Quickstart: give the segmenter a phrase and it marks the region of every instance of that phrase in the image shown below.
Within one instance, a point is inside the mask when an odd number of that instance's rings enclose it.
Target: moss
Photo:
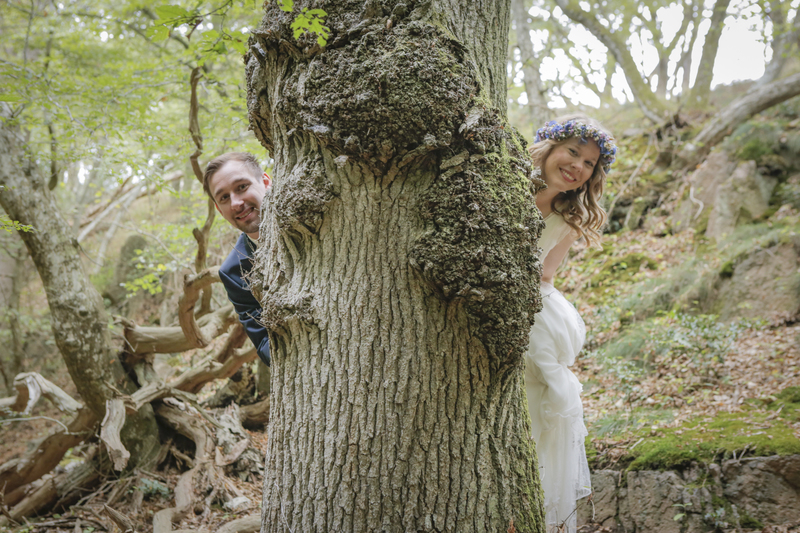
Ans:
[[[787,403],[796,404],[800,404],[800,386],[791,386],[783,389],[776,397],[777,399]]]
[[[620,258],[611,257],[602,265],[601,270],[590,279],[590,282],[593,287],[605,287],[630,281],[641,268],[647,268],[651,270],[657,270],[659,264],[642,253],[632,252]]]
[[[447,301],[463,301],[471,317],[475,319],[476,334],[482,338],[494,361],[515,362],[522,356],[533,315],[541,305],[537,289],[542,267],[533,251],[544,224],[535,206],[530,184],[531,166],[518,133],[505,127],[502,117],[495,110],[476,110],[479,116],[451,149],[454,154],[466,153],[467,157],[440,163],[440,173],[423,196],[419,214],[426,225],[426,231],[415,243],[410,255],[410,261],[437,296]]]
[[[764,528],[764,524],[759,520],[752,517],[742,510],[739,516],[739,523],[740,527],[747,529],[756,529],[761,530]]]
[[[721,455],[723,459],[732,457],[733,453],[747,447],[751,453],[759,456],[778,455],[791,455],[800,453],[800,443],[793,433],[793,428],[782,419],[769,420],[770,427],[765,430],[753,430],[754,427],[764,424],[769,413],[762,410],[749,409],[741,413],[727,413],[719,414],[710,423],[701,417],[686,422],[679,428],[662,429],[663,434],[651,440],[647,440],[635,448],[631,454],[633,459],[628,468],[632,470],[670,469],[687,467],[692,461],[709,462]],[[640,435],[646,439],[648,435]]]
[[[719,271],[719,275],[723,278],[732,278],[734,271],[734,262],[731,260],[724,262]]]

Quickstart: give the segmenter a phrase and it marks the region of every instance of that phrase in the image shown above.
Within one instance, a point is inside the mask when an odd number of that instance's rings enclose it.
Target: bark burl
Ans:
[[[289,27],[295,16],[268,2],[265,18],[251,40],[246,66],[251,127],[275,160],[275,180],[265,202],[256,270],[273,354],[272,405],[264,490],[263,531],[507,531],[544,531],[541,498],[522,382],[522,356],[534,314],[539,309],[537,241],[543,223],[534,205],[524,141],[506,123],[505,63],[509,12],[508,1],[452,0],[406,1],[318,1],[295,6],[325,9],[331,36],[323,50],[312,34],[295,41]]]

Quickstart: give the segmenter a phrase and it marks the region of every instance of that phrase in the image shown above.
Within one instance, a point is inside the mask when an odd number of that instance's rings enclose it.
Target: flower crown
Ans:
[[[587,125],[578,120],[568,120],[562,123],[551,121],[537,131],[534,143],[537,143],[545,139],[550,139],[554,141],[563,141],[573,137],[580,137],[585,143],[589,139],[595,140],[600,149],[600,161],[606,173],[610,170],[611,166],[614,162],[617,149],[614,138],[609,134],[592,126]]]

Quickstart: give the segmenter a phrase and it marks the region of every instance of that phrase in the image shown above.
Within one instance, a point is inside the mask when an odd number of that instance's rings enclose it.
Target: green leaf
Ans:
[[[166,26],[162,25],[158,25],[150,27],[146,31],[146,35],[154,40],[160,41],[165,39],[169,37],[169,30]]]
[[[293,9],[294,5],[294,1],[292,0],[276,0],[279,8],[283,11],[286,12],[291,12]]]
[[[171,20],[181,18],[187,18],[192,15],[185,9],[179,6],[171,5],[165,5],[163,6],[159,6],[155,8],[155,12],[160,19],[167,20]]]
[[[247,47],[246,43],[238,40],[231,40],[230,42],[230,46],[232,47],[238,52],[243,55],[247,52]]]
[[[20,96],[12,94],[0,94],[0,101],[5,102],[17,102],[23,99]]]

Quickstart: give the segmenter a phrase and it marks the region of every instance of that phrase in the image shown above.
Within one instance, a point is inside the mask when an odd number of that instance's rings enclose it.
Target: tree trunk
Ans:
[[[716,114],[690,143],[686,143],[679,153],[679,161],[684,165],[694,165],[718,143],[733,131],[736,127],[756,114],[796,96],[800,95],[800,72],[781,80],[759,87],[755,88],[742,97],[734,101]]]
[[[713,69],[726,16],[730,0],[716,0],[710,21],[710,26],[705,40],[695,83],[686,101],[687,105],[693,109],[702,109],[708,101],[713,75]]]
[[[327,47],[320,50],[313,35],[294,40],[289,25],[294,17],[270,2],[247,57],[248,104],[253,131],[275,159],[275,181],[265,200],[256,269],[263,285],[263,317],[269,330],[273,362],[269,439],[264,486],[262,531],[508,531],[544,531],[541,495],[522,382],[523,353],[533,316],[540,306],[538,291],[540,266],[534,250],[542,225],[531,194],[529,165],[522,140],[505,120],[505,67],[509,1],[437,0],[394,3],[328,0],[313,3],[326,11],[331,34]]]
[[[524,77],[525,89],[528,101],[527,107],[533,130],[534,136],[538,128],[542,127],[550,117],[550,112],[542,85],[539,71],[540,63],[534,52],[530,36],[530,27],[528,20],[530,16],[524,0],[511,0],[511,6],[512,14],[515,26],[517,46],[520,52],[520,59]]]
[[[51,313],[54,338],[79,393],[85,403],[100,420],[104,415],[106,402],[121,392],[131,394],[136,387],[126,375],[114,352],[110,334],[109,321],[100,296],[86,275],[79,253],[79,247],[68,225],[59,212],[54,199],[41,176],[37,175],[30,159],[26,158],[20,145],[20,131],[11,118],[8,106],[0,103],[0,187],[0,203],[10,218],[33,227],[34,231],[20,233],[43,282]],[[158,432],[151,406],[146,406],[137,415],[128,416],[123,440],[134,458],[145,463],[154,456],[158,448]]]

